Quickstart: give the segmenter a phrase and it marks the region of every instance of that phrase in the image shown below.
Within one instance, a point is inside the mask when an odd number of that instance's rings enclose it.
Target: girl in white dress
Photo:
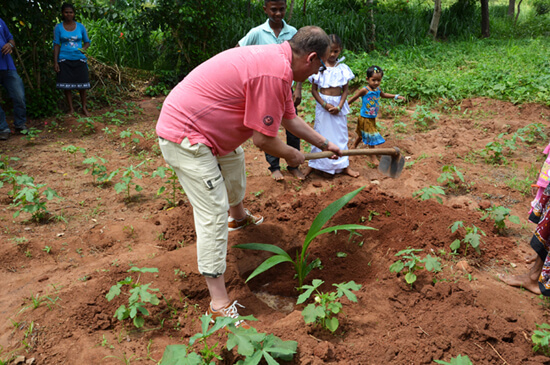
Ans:
[[[335,144],[342,150],[348,150],[348,141],[347,114],[351,111],[346,100],[349,93],[348,82],[355,77],[350,68],[341,62],[344,58],[337,60],[342,50],[341,39],[332,33],[329,37],[332,41],[330,48],[330,53],[326,63],[326,69],[308,78],[312,85],[312,94],[317,102],[314,129]],[[349,159],[346,155],[337,159],[326,158],[308,161],[308,166],[304,172],[306,176],[315,169],[332,175],[343,172],[353,177],[358,177],[359,173],[349,168]],[[311,152],[320,152],[321,150],[316,147],[312,146]]]

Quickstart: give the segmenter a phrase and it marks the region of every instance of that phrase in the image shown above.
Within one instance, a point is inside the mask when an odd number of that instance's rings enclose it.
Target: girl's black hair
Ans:
[[[68,8],[72,9],[76,16],[76,11],[73,4],[69,3],[63,3],[61,7],[61,12],[62,14],[64,10]]]
[[[343,48],[342,45],[341,39],[335,34],[330,34],[329,37],[331,41],[331,44],[337,44],[341,49]]]
[[[376,74],[380,73],[383,78],[384,73],[382,69],[378,66],[374,65],[374,66],[369,67],[366,72],[367,78],[368,78],[372,77],[376,72]]]

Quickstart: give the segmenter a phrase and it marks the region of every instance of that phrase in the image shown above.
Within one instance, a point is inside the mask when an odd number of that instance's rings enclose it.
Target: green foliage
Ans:
[[[140,284],[139,281],[142,273],[158,273],[158,268],[142,268],[132,267],[127,271],[131,273],[138,272],[138,277],[134,283],[132,277],[127,277],[123,280],[112,286],[106,296],[107,300],[110,301],[121,294],[124,286],[130,287],[129,294],[124,293],[129,296],[128,301],[128,306],[122,304],[115,312],[114,317],[121,321],[131,318],[135,327],[138,328],[142,328],[145,322],[144,316],[149,316],[149,311],[145,307],[147,303],[155,306],[159,304],[159,300],[154,292],[160,291],[158,289],[150,288],[151,283],[145,284]]]
[[[431,111],[427,106],[423,105],[417,105],[414,112],[411,117],[414,121],[415,128],[420,131],[426,131],[430,129],[432,125],[436,123],[439,119],[439,114]]]
[[[442,167],[442,174],[438,177],[437,182],[446,185],[453,190],[457,190],[460,186],[455,182],[457,178],[463,183],[465,182],[463,175],[457,167],[453,165],[446,165]]]
[[[550,325],[544,323],[540,325],[536,323],[537,330],[535,330],[531,338],[534,344],[533,349],[534,353],[539,351],[542,352],[545,356],[550,357],[550,346],[549,348],[550,332],[546,330],[550,330]]]
[[[434,198],[441,204],[443,203],[443,202],[442,198],[438,195],[445,195],[445,191],[439,186],[435,186],[431,185],[428,187],[426,187],[419,190],[415,192],[413,192],[412,196],[422,201],[428,200]]]
[[[167,202],[169,208],[177,206],[177,192],[184,193],[184,191],[180,184],[177,176],[174,170],[170,167],[159,166],[153,173],[152,178],[157,176],[163,179],[168,179],[163,182],[169,187],[170,190],[165,199]],[[158,197],[166,191],[166,186],[161,186],[156,193]],[[167,172],[169,172],[169,176],[167,176]]]
[[[517,130],[516,134],[526,143],[530,145],[536,142],[545,142],[548,140],[548,136],[546,132],[546,127],[541,123],[531,123],[524,127]]]
[[[133,184],[135,186],[135,190],[139,193],[142,189],[142,187],[133,181],[134,178],[138,179],[142,179],[143,175],[147,174],[137,169],[147,161],[143,161],[135,167],[132,165],[126,168],[123,173],[121,178],[121,182],[115,184],[114,188],[117,193],[126,192],[126,199],[130,199],[130,190]]]
[[[305,323],[314,323],[334,333],[339,326],[339,322],[336,317],[342,310],[342,303],[336,301],[344,295],[352,302],[357,302],[356,295],[351,292],[361,289],[361,285],[357,284],[353,281],[339,284],[332,284],[337,288],[337,292],[324,293],[317,290],[325,281],[314,279],[311,285],[303,285],[304,292],[298,297],[297,304],[304,303],[315,291],[314,302],[307,305],[302,312]]]
[[[474,365],[471,361],[468,356],[465,356],[459,355],[455,358],[451,358],[451,362],[447,362],[440,360],[434,360],[434,362],[438,364],[449,365]]]
[[[77,147],[73,145],[69,145],[69,146],[62,147],[62,151],[66,152],[70,155],[73,156],[73,163],[75,162],[76,158],[76,153],[78,152],[82,154],[86,154],[86,150],[85,149],[81,147]]]
[[[451,243],[450,248],[455,252],[459,249],[462,243],[465,243],[464,250],[464,255],[466,256],[469,245],[474,248],[479,255],[480,251],[479,247],[481,242],[481,237],[480,232],[483,236],[487,236],[483,231],[474,225],[470,226],[464,226],[463,221],[456,221],[449,227],[454,234],[459,228],[463,228],[465,231],[465,235],[463,239],[457,239]]]
[[[389,268],[390,272],[400,273],[404,269],[406,270],[405,281],[412,287],[417,278],[415,271],[423,269],[436,273],[442,270],[441,265],[440,258],[436,256],[434,257],[428,254],[423,260],[414,253],[422,252],[422,249],[414,249],[409,247],[406,249],[402,250],[394,255],[403,258],[393,263]]]
[[[511,210],[502,206],[491,206],[490,208],[486,209],[485,213],[480,219],[483,221],[488,218],[494,220],[494,224],[498,231],[503,231],[506,227],[505,219],[507,219],[511,222],[517,224],[521,224],[519,217],[514,215],[510,215]]]
[[[532,3],[535,9],[536,14],[540,16],[546,14],[550,12],[550,0],[533,0]]]
[[[24,185],[30,182],[33,182],[33,178],[27,175],[23,174],[19,171],[14,169],[9,163],[11,161],[16,161],[20,158],[11,157],[13,158],[4,157],[0,162],[0,187],[3,187],[4,183],[11,184],[12,188],[8,193],[9,196],[14,197],[22,187]]]
[[[23,134],[25,135],[21,138],[23,139],[29,142],[30,142],[36,138],[42,131],[34,127],[31,127],[27,129],[22,131],[22,135]]]
[[[42,189],[48,184],[35,184],[33,177],[28,177],[24,184],[14,197],[13,204],[14,207],[21,207],[13,215],[14,218],[18,217],[21,212],[30,213],[34,221],[39,222],[45,219],[49,214],[45,201],[41,199],[42,194],[48,202],[49,201],[55,198],[60,198],[56,191],[50,188]]]
[[[318,214],[312,223],[303,243],[301,252],[296,252],[296,258],[294,261],[289,254],[276,245],[256,243],[240,244],[233,247],[259,250],[271,252],[275,254],[269,258],[257,267],[246,280],[247,281],[276,265],[285,262],[289,262],[293,264],[298,280],[298,288],[302,288],[305,278],[313,268],[317,267],[321,264],[318,259],[308,263],[308,248],[314,238],[322,234],[339,230],[346,230],[350,231],[359,230],[372,230],[375,228],[354,224],[338,225],[322,229],[326,222],[330,220],[339,210],[361,191],[365,187],[362,187],[352,192],[347,194],[329,205]]]
[[[107,160],[101,157],[95,156],[97,157],[90,157],[85,160],[81,163],[92,166],[88,168],[87,167],[83,174],[87,174],[90,172],[92,176],[94,185],[95,183],[103,184],[111,181],[115,175],[119,173],[119,169],[116,170],[110,173],[108,173],[107,167],[103,164],[107,163]]]
[[[132,143],[137,144],[141,141],[138,137],[145,138],[142,132],[138,131],[133,131],[133,132],[129,129],[122,131],[119,136],[122,139],[126,139],[126,138],[130,139]],[[126,147],[126,142],[122,142],[122,147]],[[133,138],[131,137],[134,136]]]
[[[166,347],[160,365],[215,365],[214,359],[219,361],[224,360],[214,350],[219,346],[218,342],[209,346],[206,340],[219,332],[223,327],[229,330],[226,347],[230,351],[236,347],[238,354],[244,356],[245,360],[240,360],[235,364],[242,365],[257,364],[263,360],[268,364],[279,364],[274,358],[279,358],[285,361],[291,361],[297,349],[297,341],[284,341],[272,334],[259,333],[253,328],[246,329],[239,327],[235,327],[235,323],[241,319],[228,317],[217,317],[215,323],[210,315],[202,315],[201,320],[201,331],[190,338],[189,345],[170,345]],[[197,353],[192,351],[195,345],[202,346]],[[242,318],[248,320],[256,320],[251,316]],[[213,322],[213,327],[208,326]]]

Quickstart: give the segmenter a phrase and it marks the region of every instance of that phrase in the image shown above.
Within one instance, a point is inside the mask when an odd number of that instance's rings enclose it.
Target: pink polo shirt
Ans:
[[[291,119],[296,116],[291,93],[291,85],[293,77],[291,68],[292,52],[289,42],[281,44],[240,47],[225,51],[204,62],[187,75],[168,95],[163,105],[155,131],[160,137],[179,144],[186,136],[191,144],[202,143],[210,147],[214,155],[223,156],[231,152],[252,136],[254,130],[271,137],[276,137],[282,119]]]

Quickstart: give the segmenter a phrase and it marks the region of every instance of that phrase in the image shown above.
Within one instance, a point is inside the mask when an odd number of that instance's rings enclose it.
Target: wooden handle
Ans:
[[[342,151],[343,156],[368,155],[385,155],[400,156],[400,150],[396,147],[392,148],[370,149],[358,149],[348,150]],[[310,160],[317,159],[326,158],[330,157],[334,155],[334,153],[330,151],[323,151],[325,152],[311,153],[305,153],[304,155],[306,160]]]

